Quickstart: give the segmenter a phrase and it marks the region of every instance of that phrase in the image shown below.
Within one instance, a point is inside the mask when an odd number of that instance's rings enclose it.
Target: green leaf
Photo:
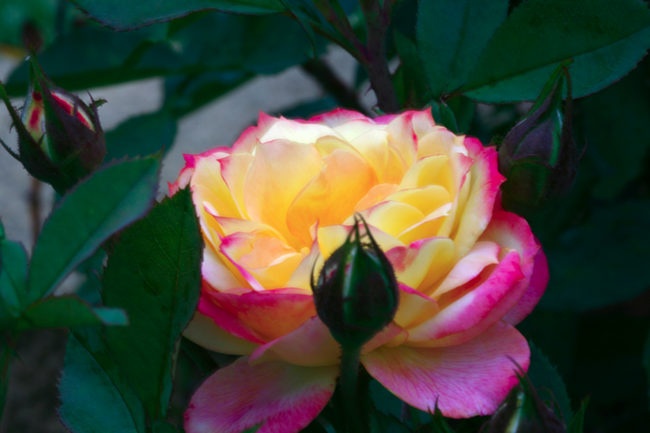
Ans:
[[[26,22],[30,22],[38,28],[42,38],[47,42],[53,38],[55,31],[54,25],[58,0],[3,0],[0,4],[0,44],[7,44],[23,47],[22,38],[23,26]]]
[[[26,297],[27,263],[27,256],[22,244],[4,239],[4,231],[0,222],[0,257],[0,328],[7,326],[10,322],[17,318],[22,310]]]
[[[506,17],[508,8],[508,0],[494,0],[487,2],[483,0],[434,0],[420,2],[417,19],[417,48],[424,67],[428,75],[429,86],[436,99],[464,84],[482,51],[492,35]]]
[[[632,69],[645,54],[650,44],[650,12],[644,2],[637,0],[620,0],[614,3],[609,0],[528,0],[520,5],[497,30],[485,49],[472,73],[460,91],[479,101],[498,102],[521,100],[533,100],[554,69],[561,63],[574,59],[569,69],[573,80],[573,97],[578,98],[603,88],[620,78]]]
[[[131,326],[124,328],[110,328],[106,330],[109,345],[115,360],[143,402],[149,415],[154,418],[159,418],[165,414],[172,387],[173,361],[181,333],[194,312],[200,291],[200,266],[202,254],[202,241],[189,190],[183,190],[154,207],[148,216],[123,232],[108,261],[103,280],[103,297],[105,305],[124,308],[128,314]]]
[[[156,191],[160,161],[154,158],[145,158],[120,163],[108,166],[96,172],[64,196],[44,224],[34,249],[29,269],[28,290],[29,297],[32,302],[51,292],[79,263],[89,256],[111,235],[142,216],[150,207]]]
[[[558,408],[561,419],[566,420],[572,418],[571,402],[564,382],[556,369],[538,347],[529,341],[531,352],[531,358],[529,371],[527,373],[530,380],[533,384],[541,399],[551,408]]]
[[[647,157],[650,153],[650,130],[647,126],[647,119],[650,119],[650,87],[646,82],[650,72],[650,59],[646,59],[639,68],[619,82],[607,89],[578,102],[578,111],[581,113],[584,127],[585,140],[588,144],[586,158],[592,161],[599,174],[598,179],[593,186],[593,195],[599,199],[612,199],[623,191],[635,178],[639,178],[647,167]],[[616,111],[611,109],[617,107]]]
[[[4,413],[4,409],[6,401],[7,392],[10,378],[10,369],[13,356],[13,349],[7,341],[3,341],[0,345],[0,413]]]
[[[642,361],[646,374],[646,380],[647,396],[648,406],[650,410],[650,330],[649,328],[647,337],[644,346],[643,357]]]
[[[215,9],[230,12],[252,14],[263,14],[283,11],[282,2],[277,0],[185,0],[181,2],[177,0],[140,0],[135,2],[128,0],[71,0],[79,7],[104,24],[122,30],[138,27],[183,16],[196,11]]]
[[[86,24],[75,27],[69,32],[59,37],[38,56],[39,62],[50,79],[59,86],[69,91],[80,90],[151,77],[175,70],[175,61],[179,56],[162,40],[166,35],[168,25],[162,24],[131,32],[117,32],[95,25]],[[10,75],[6,84],[7,92],[13,96],[21,96],[25,94],[29,83],[29,62],[22,62]],[[152,53],[154,48],[158,48],[155,57]]]
[[[569,424],[567,429],[567,433],[584,433],[584,419],[586,411],[588,404],[588,398],[582,402],[582,403],[579,409]]]
[[[65,296],[47,297],[32,304],[24,311],[20,321],[16,326],[16,330],[22,330],[38,328],[55,328],[106,325],[119,325],[123,326],[128,324],[128,319],[123,310],[116,308],[92,307],[76,296]]]
[[[542,307],[557,311],[565,310],[582,311],[598,308],[632,299],[645,291],[650,284],[650,275],[647,271],[647,259],[650,255],[650,244],[647,240],[648,226],[650,219],[650,200],[620,203],[616,206],[595,210],[591,218],[582,225],[566,231],[557,242],[545,247],[549,261],[551,280],[545,294],[540,303]]]
[[[146,156],[159,152],[167,153],[173,145],[177,130],[177,124],[175,118],[165,109],[153,113],[149,113],[129,118],[114,129],[106,133],[107,152],[106,161],[126,157]]]
[[[68,429],[75,433],[104,433],[109,432],[132,433],[144,433],[144,414],[124,381],[117,377],[115,369],[110,366],[110,361],[106,357],[105,348],[97,338],[89,339],[71,333],[68,339],[63,371],[59,384],[61,404],[59,415]]]

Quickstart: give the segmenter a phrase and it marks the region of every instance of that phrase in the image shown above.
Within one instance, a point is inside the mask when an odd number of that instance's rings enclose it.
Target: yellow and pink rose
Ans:
[[[186,158],[186,165],[170,192],[189,185],[204,236],[203,285],[197,313],[184,335],[210,350],[244,356],[213,374],[196,390],[185,416],[188,433],[238,432],[261,423],[260,432],[297,432],[315,418],[331,398],[339,370],[339,347],[315,312],[309,278],[344,241],[357,213],[366,220],[374,237],[393,266],[400,288],[399,306],[393,322],[364,346],[361,361],[368,373],[406,403],[425,411],[438,407],[447,417],[466,417],[492,413],[517,381],[516,366],[529,367],[529,348],[524,337],[513,327],[535,307],[549,279],[545,257],[525,220],[501,208],[499,188],[504,179],[497,170],[497,152],[472,138],[459,136],[434,123],[429,111],[414,111],[371,119],[353,111],[338,110],[303,121],[261,115],[258,125],[247,129],[231,148],[223,147]]]

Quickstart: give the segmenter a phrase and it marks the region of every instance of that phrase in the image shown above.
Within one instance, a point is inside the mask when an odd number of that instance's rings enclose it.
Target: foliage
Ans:
[[[491,0],[359,0],[193,0],[189,1],[57,0],[4,0],[0,5],[0,53],[25,55],[22,30],[34,27],[43,45],[33,54],[52,83],[71,91],[161,76],[165,102],[158,111],[132,117],[106,133],[107,156],[102,166],[58,198],[30,254],[0,227],[0,414],[4,403],[15,343],[26,330],[61,327],[69,330],[64,365],[59,384],[62,421],[71,432],[182,432],[180,414],[193,387],[225,358],[194,346],[180,336],[196,307],[200,286],[201,239],[188,190],[156,203],[161,156],[173,146],[179,122],[187,115],[260,75],[276,73],[300,65],[327,89],[326,97],[283,112],[305,117],[334,105],[377,112],[428,106],[439,123],[498,146],[523,116],[531,100],[539,106],[548,94],[543,87],[561,67],[571,79],[555,106],[580,150],[559,169],[577,174],[572,186],[537,197],[518,197],[513,207],[528,219],[549,257],[551,281],[540,305],[519,327],[532,344],[532,362],[520,392],[551,410],[569,432],[643,432],[650,419],[650,275],[645,267],[650,257],[650,82],[650,61],[645,56],[650,45],[650,9],[642,0]],[[442,432],[511,431],[489,417],[455,421],[408,407],[367,376],[363,376],[367,422],[372,432]],[[330,43],[345,48],[357,61],[363,85],[342,85],[321,59]],[[332,433],[343,430],[339,397],[304,431]],[[28,64],[19,64],[2,86],[11,97],[24,97],[29,85]],[[87,284],[75,294],[61,295],[56,289],[74,269],[88,275]],[[359,98],[369,84],[377,96],[377,107],[364,107]]]

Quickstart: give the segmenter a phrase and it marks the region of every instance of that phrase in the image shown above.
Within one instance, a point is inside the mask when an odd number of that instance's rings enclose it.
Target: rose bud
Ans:
[[[32,82],[20,117],[13,107],[4,89],[0,85],[0,94],[11,116],[18,134],[19,154],[17,155],[3,143],[2,144],[14,157],[20,161],[28,172],[38,179],[51,184],[57,192],[63,193],[99,166],[103,160],[106,152],[104,135],[96,111],[99,102],[93,101],[89,106],[76,96],[56,87],[52,86],[36,65],[31,63]]]
[[[572,105],[569,75],[564,67],[555,72],[526,116],[508,132],[499,147],[499,170],[508,178],[502,187],[505,208],[536,207],[549,198],[561,194],[569,189],[575,176],[578,158],[576,146],[572,136],[571,109]],[[566,104],[561,100],[566,85],[567,91]]]
[[[364,220],[355,214],[355,223],[344,242],[325,262],[316,283],[312,282],[312,286],[317,314],[329,329],[332,335],[343,348],[359,348],[392,321],[398,305],[398,286],[392,266],[374,239]],[[364,225],[365,235],[360,234],[360,223]],[[367,236],[369,242],[362,242],[362,236]]]
[[[485,433],[563,433],[567,431],[563,423],[557,416],[541,399],[526,376],[520,376],[520,385],[514,388],[499,408],[493,415],[487,423]]]

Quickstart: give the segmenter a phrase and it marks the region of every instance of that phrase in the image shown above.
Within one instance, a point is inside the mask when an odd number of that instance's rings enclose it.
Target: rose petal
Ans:
[[[316,314],[312,295],[297,289],[278,289],[261,292],[249,291],[241,294],[225,293],[214,291],[207,292],[202,296],[201,301],[212,304],[212,310],[202,303],[199,304],[200,311],[209,317],[213,318],[218,325],[242,338],[251,339],[251,334],[256,336],[255,342],[266,342],[274,340],[298,328]],[[250,334],[246,334],[243,330],[248,330]]]
[[[492,217],[494,204],[501,184],[505,179],[498,171],[496,150],[492,147],[483,147],[477,139],[466,138],[465,143],[474,161],[468,181],[469,195],[466,200],[460,203],[457,212],[459,219],[458,227],[453,236],[456,242],[459,253],[462,257],[468,251],[487,227]]]
[[[257,433],[296,433],[308,425],[320,412],[328,402],[334,390],[338,370],[337,366],[327,367],[301,367],[279,362],[272,362],[250,365],[247,358],[243,357],[226,367],[219,370],[207,379],[194,394],[185,415],[185,430],[189,433],[238,433],[255,426],[260,425]]]
[[[388,389],[405,402],[421,410],[433,412],[437,406],[445,416],[453,418],[462,418],[493,413],[518,380],[515,371],[520,367],[526,371],[529,363],[529,350],[526,340],[515,328],[503,323],[497,323],[478,337],[460,345],[441,348],[414,348],[403,345],[398,347],[383,347],[362,356],[362,361],[368,372]]]
[[[519,284],[523,276],[520,269],[518,254],[513,251],[505,256],[499,264],[492,269],[487,269],[484,276],[479,276],[474,284],[469,287],[462,287],[443,296],[437,300],[441,309],[439,313],[419,326],[409,329],[409,344],[425,347],[431,347],[458,344],[473,338],[502,318],[504,314],[512,308],[522,295],[523,291]]]
[[[213,351],[226,354],[238,355],[251,354],[259,345],[238,337],[218,326],[213,320],[197,311],[194,316],[183,333],[186,338],[203,347]]]
[[[453,266],[455,258],[455,247],[452,240],[445,238],[429,238],[413,243],[407,247],[399,246],[386,251],[386,255],[393,266],[397,280],[401,283],[425,293],[429,293],[434,287],[434,283],[444,277]]]
[[[438,297],[469,282],[480,274],[487,266],[499,263],[499,245],[492,242],[482,241],[475,244],[470,252],[456,262],[453,268],[445,278],[431,295],[433,297]]]
[[[520,253],[521,267],[524,277],[520,284],[525,291],[517,305],[505,316],[508,322],[514,324],[518,323],[531,312],[543,294],[549,278],[547,261],[539,243],[532,233],[528,224],[524,219],[512,213],[497,209],[494,213],[492,220],[482,238],[495,242],[507,249],[515,250]]]

